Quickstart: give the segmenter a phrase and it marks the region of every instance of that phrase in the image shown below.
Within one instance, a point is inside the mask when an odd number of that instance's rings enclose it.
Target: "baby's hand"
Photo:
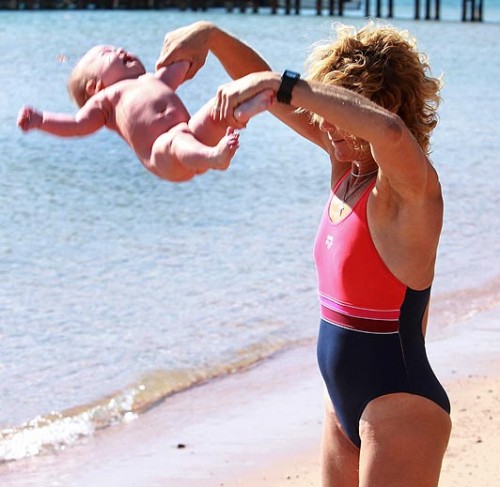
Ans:
[[[42,113],[30,107],[26,106],[20,109],[17,120],[17,125],[24,131],[28,131],[32,129],[38,128],[41,126],[43,118]]]

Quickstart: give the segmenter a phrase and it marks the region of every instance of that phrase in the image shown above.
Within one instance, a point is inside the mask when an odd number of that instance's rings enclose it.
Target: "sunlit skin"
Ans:
[[[279,104],[272,105],[270,112],[297,133],[325,151],[331,164],[331,188],[337,188],[329,210],[334,223],[349,217],[362,192],[355,194],[346,205],[345,211],[341,212],[337,206],[357,177],[376,171],[370,178],[374,185],[367,202],[367,220],[371,239],[383,263],[403,285],[415,290],[426,290],[433,282],[436,253],[443,220],[443,203],[438,176],[422,147],[396,112],[398,105],[384,107],[353,91],[318,80],[312,81],[300,79],[293,88],[290,106]],[[391,393],[371,400],[366,406],[359,421],[360,448],[353,444],[343,431],[329,397],[325,401],[326,406],[322,447],[322,487],[436,487],[451,428],[450,418],[446,411],[428,398],[408,393]],[[160,68],[180,59],[189,59],[190,65],[187,76],[191,77],[202,66],[209,51],[215,55],[234,81],[223,86],[217,91],[216,100],[225,109],[221,115],[227,122],[237,124],[233,110],[243,101],[265,89],[277,92],[281,85],[281,73],[273,72],[267,62],[251,47],[233,35],[211,23],[200,21],[166,34],[162,51],[156,64]],[[350,170],[354,175],[337,184]],[[317,115],[319,123],[311,123],[311,114]],[[425,334],[426,312],[421,323]],[[352,145],[353,137],[361,150]]]
[[[213,101],[209,102],[200,110],[192,118],[175,91],[185,78],[190,63],[182,61],[152,73],[147,73],[142,63],[134,54],[112,46],[96,46],[85,54],[78,66],[92,75],[85,84],[86,93],[89,98],[75,116],[46,112],[40,112],[29,107],[22,108],[18,117],[18,125],[24,131],[39,129],[52,134],[64,137],[89,135],[104,126],[118,133],[129,145],[146,168],[160,178],[172,181],[185,181],[210,169],[226,170],[238,146],[238,133],[224,122],[212,117]],[[241,125],[245,125],[252,116],[268,108],[272,101],[270,92],[253,97],[250,103],[241,105],[239,112]]]
[[[323,118],[320,121],[318,126],[320,130],[326,134],[334,151],[333,156],[335,160],[341,163],[353,163],[360,169],[359,174],[368,173],[372,167],[372,169],[377,167],[372,157],[371,157],[365,153],[361,159],[359,154],[358,154],[348,133],[335,126]]]

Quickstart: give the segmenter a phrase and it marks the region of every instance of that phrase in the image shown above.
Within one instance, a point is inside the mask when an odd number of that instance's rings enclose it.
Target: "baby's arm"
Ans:
[[[163,82],[169,86],[175,91],[185,80],[187,72],[191,64],[187,61],[179,61],[172,64],[167,67],[161,68],[156,72],[156,76],[160,78]]]
[[[17,125],[25,132],[33,129],[37,129],[61,137],[84,136],[95,132],[106,124],[106,116],[99,103],[94,102],[92,98],[79,110],[75,116],[61,113],[47,112],[41,112],[26,106],[20,109],[17,121]]]

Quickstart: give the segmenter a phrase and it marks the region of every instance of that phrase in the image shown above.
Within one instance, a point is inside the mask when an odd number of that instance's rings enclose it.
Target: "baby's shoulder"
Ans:
[[[158,79],[157,73],[153,73],[147,72],[139,77],[138,80],[142,82],[147,82]]]

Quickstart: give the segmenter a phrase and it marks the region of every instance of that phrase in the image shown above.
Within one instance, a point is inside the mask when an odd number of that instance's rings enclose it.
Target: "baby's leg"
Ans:
[[[215,146],[221,138],[226,133],[227,125],[224,121],[216,120],[212,117],[212,110],[215,99],[212,99],[192,116],[188,123],[190,129],[199,141],[207,145]],[[272,90],[265,90],[238,106],[235,110],[235,119],[245,125],[251,117],[268,109],[273,104],[274,95]]]
[[[274,94],[272,90],[265,90],[236,107],[234,114],[235,119],[239,122],[245,124],[254,116],[268,109],[272,104],[274,100]]]
[[[216,146],[222,138],[226,135],[227,123],[223,121],[216,120],[211,116],[212,108],[214,103],[214,99],[211,99],[195,113],[192,116],[188,122],[189,129],[199,141],[208,146]]]
[[[210,169],[226,170],[238,146],[238,135],[230,127],[214,147],[203,144],[192,134],[187,125],[183,123],[176,126],[166,133],[161,135],[154,143],[148,169],[159,177],[172,181],[185,181],[191,179],[194,175],[202,173]]]

